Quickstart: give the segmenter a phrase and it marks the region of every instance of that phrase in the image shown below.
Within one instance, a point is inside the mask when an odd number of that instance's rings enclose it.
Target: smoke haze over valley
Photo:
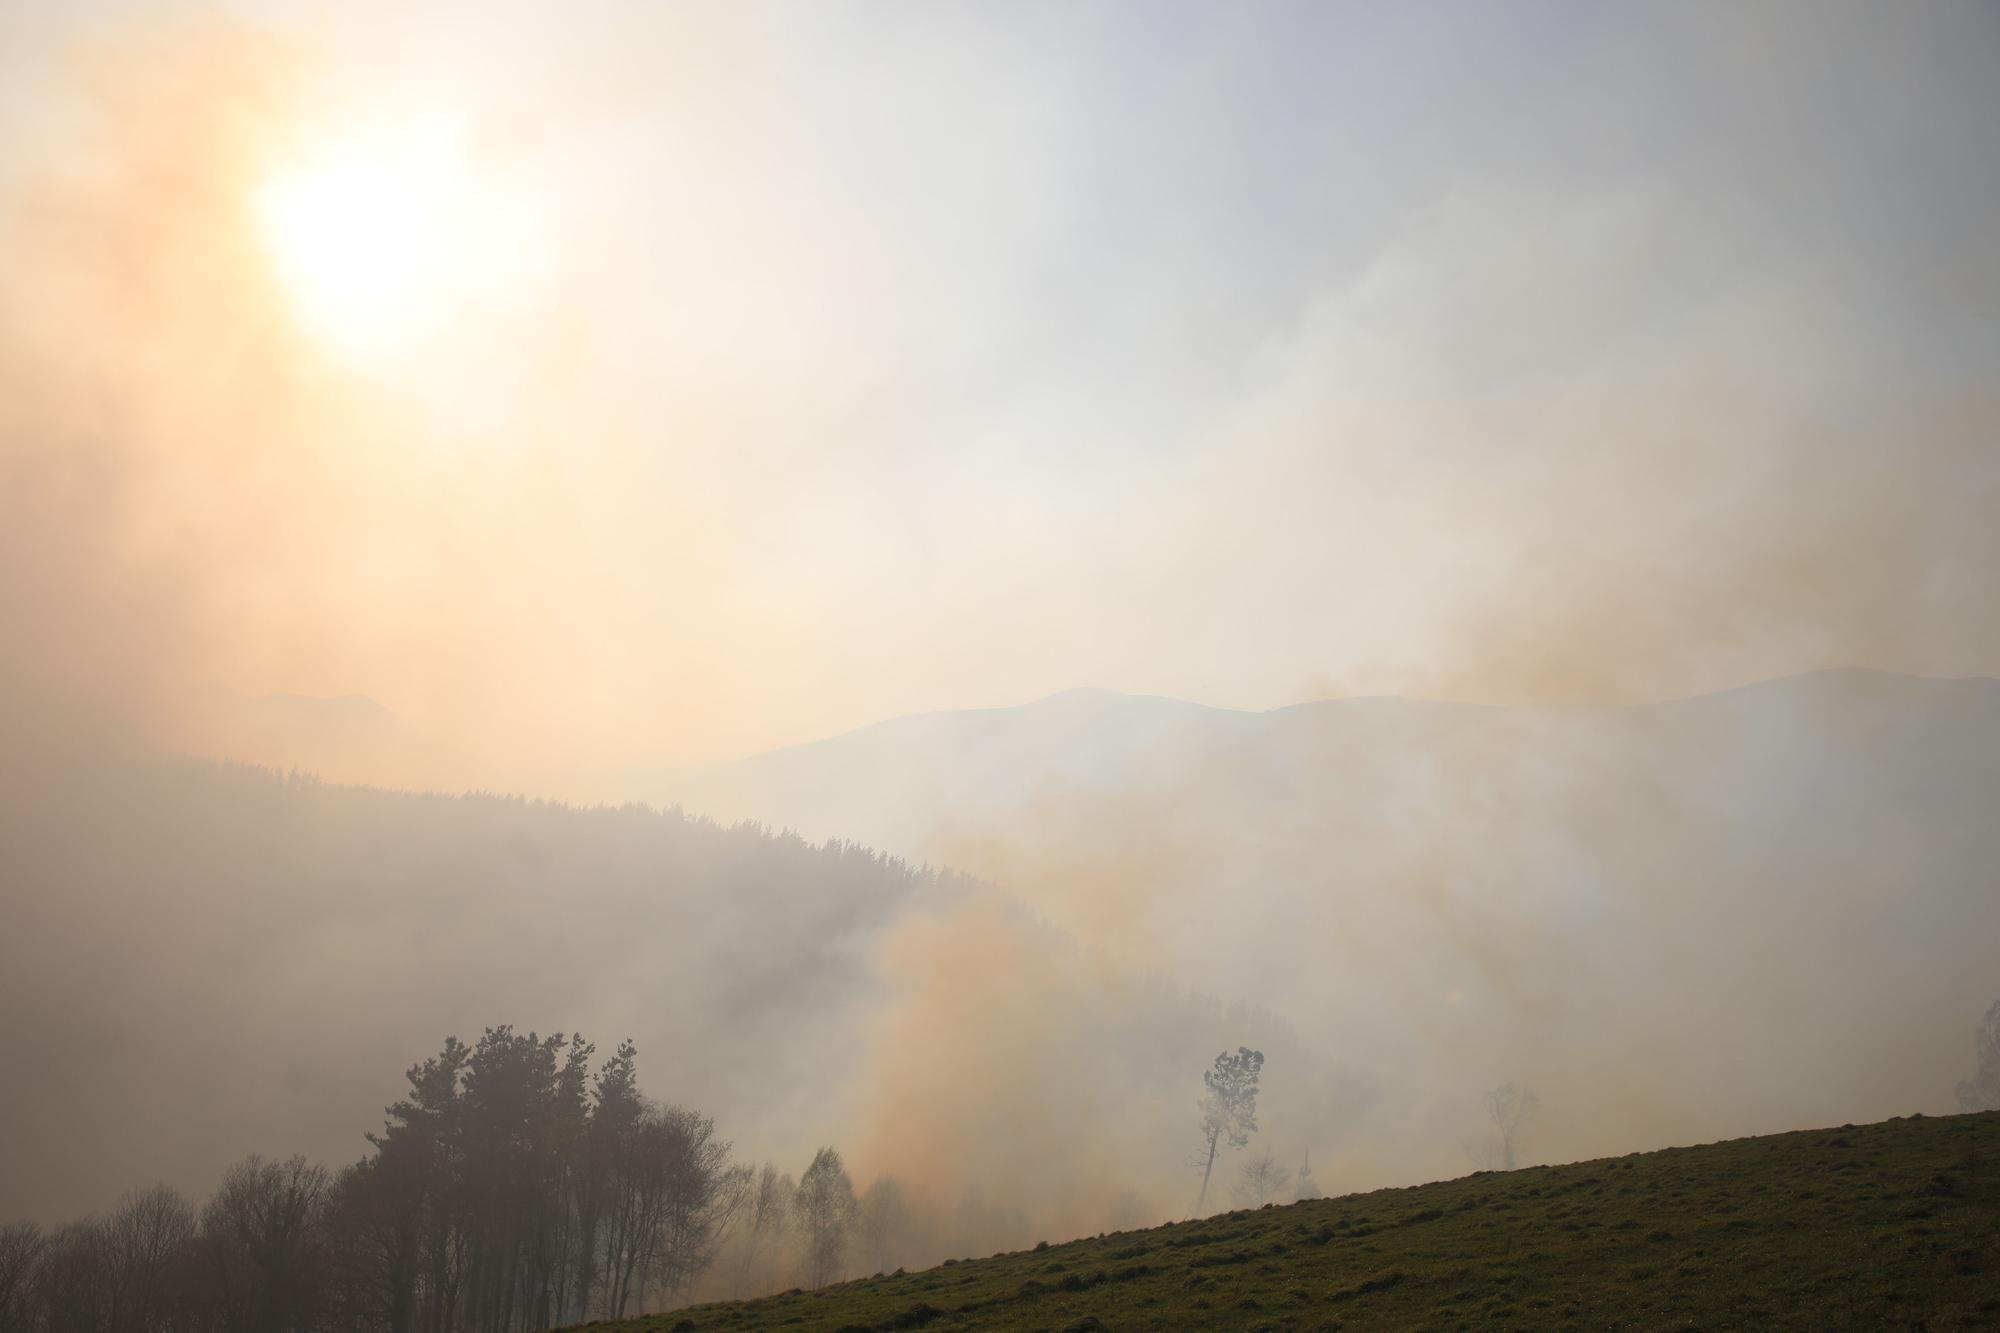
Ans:
[[[0,1014],[0,1220],[42,1240],[158,1181],[199,1203],[249,1154],[322,1163],[352,1232],[397,1158],[405,1070],[495,1026],[590,1039],[593,1080],[629,1036],[645,1094],[713,1119],[713,1197],[692,1242],[631,1242],[638,1287],[611,1298],[591,1188],[570,1181],[541,1303],[493,1305],[492,1330],[869,1273],[1266,1202],[1811,1126],[1978,1108],[1975,1031],[2000,988],[2000,535],[2000,15],[1989,5],[622,5],[0,4]],[[801,1211],[829,1144],[858,1201],[844,1249],[755,1230],[756,1167]],[[1238,1048],[1262,1058],[1254,1128],[1235,1146],[1203,1071]],[[283,1327],[470,1328],[440,1303],[422,1322],[324,1312]],[[580,1128],[547,1158],[599,1185],[617,1175]],[[575,1124],[623,1102],[569,1082]],[[513,1289],[467,1259],[467,1292]]]
[[[1273,1054],[1265,1128],[1330,1184],[1363,1187],[1454,1173],[1480,1126],[1479,1092],[1506,1077],[1528,1078],[1548,1102],[1537,1151],[1558,1158],[1921,1109],[1946,1110],[2000,924],[1996,829],[1980,815],[2000,792],[2000,686],[1841,671],[1647,708],[1518,709],[1351,699],[1251,715],[1086,690],[1017,709],[908,718],[796,750],[656,780],[656,800],[803,832],[808,842],[633,808],[585,810],[498,798],[394,795],[178,761],[103,772],[27,805],[8,845],[67,889],[9,937],[9,1007],[51,1017],[10,1037],[13,1068],[51,1046],[82,1063],[11,1098],[12,1137],[74,1144],[16,1164],[8,1191],[56,1209],[103,1205],[150,1164],[184,1160],[191,1189],[263,1126],[283,1127],[277,1148],[336,1158],[395,1091],[395,1071],[439,1034],[553,1012],[600,1039],[635,1034],[654,1074],[717,1115],[752,1154],[795,1158],[831,1132],[865,1165],[931,1183],[949,1207],[972,1187],[1046,1226],[1101,1230],[1126,1193],[1166,1216],[1184,1206],[1178,1077],[1237,1032]],[[914,873],[857,847],[814,850],[838,828],[915,863],[957,866],[976,879]],[[180,910],[223,924],[155,957],[156,915]],[[102,1141],[73,1123],[76,1081],[101,1088]],[[114,1095],[143,1066],[144,1107]]]

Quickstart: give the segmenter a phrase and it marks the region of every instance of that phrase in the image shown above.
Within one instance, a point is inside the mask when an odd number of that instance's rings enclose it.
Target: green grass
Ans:
[[[2000,1329],[2000,1112],[1794,1133],[1510,1172],[1224,1215],[750,1301],[714,1304],[600,1326],[626,1333],[756,1328],[849,1329],[1258,1329],[1558,1327]]]

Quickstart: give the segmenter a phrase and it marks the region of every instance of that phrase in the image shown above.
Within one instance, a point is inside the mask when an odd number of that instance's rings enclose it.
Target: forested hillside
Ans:
[[[0,934],[0,1009],[21,1017],[0,1033],[0,1062],[24,1076],[0,1100],[0,1132],[39,1151],[0,1155],[0,1196],[11,1214],[50,1217],[107,1206],[130,1184],[163,1176],[196,1190],[248,1150],[340,1162],[356,1155],[414,1054],[500,1021],[591,1033],[606,1048],[635,1037],[660,1092],[726,1113],[736,1140],[813,1142],[826,1131],[830,1092],[867,1048],[869,1007],[882,996],[871,945],[897,915],[964,895],[967,886],[848,844],[809,845],[793,837],[644,809],[578,809],[496,796],[445,797],[328,786],[309,779],[186,761],[76,767],[34,798],[0,809],[15,917]]]

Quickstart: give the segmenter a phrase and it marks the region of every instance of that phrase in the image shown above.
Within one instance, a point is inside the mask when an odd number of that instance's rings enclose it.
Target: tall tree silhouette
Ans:
[[[802,1237],[809,1285],[817,1289],[838,1275],[858,1209],[851,1181],[839,1153],[829,1146],[819,1149],[805,1173],[801,1176],[793,1205],[793,1215]]]
[[[1235,1149],[1248,1145],[1249,1135],[1256,1132],[1255,1106],[1264,1054],[1241,1046],[1235,1054],[1224,1052],[1217,1056],[1212,1069],[1202,1073],[1206,1092],[1200,1100],[1203,1180],[1195,1215],[1202,1215],[1218,1149],[1224,1139]]]

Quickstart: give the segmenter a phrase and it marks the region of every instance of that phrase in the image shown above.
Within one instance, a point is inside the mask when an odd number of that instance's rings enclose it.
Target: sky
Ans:
[[[0,460],[6,686],[28,713],[132,721],[187,749],[214,744],[213,699],[364,695],[425,738],[425,761],[351,776],[574,793],[592,772],[728,758],[923,709],[1003,705],[1085,685],[1254,709],[1357,693],[1500,702],[1668,699],[1819,667],[1859,665],[1945,676],[2000,674],[2000,380],[2000,10],[1980,4],[1410,5],[36,5],[0,3]]]

